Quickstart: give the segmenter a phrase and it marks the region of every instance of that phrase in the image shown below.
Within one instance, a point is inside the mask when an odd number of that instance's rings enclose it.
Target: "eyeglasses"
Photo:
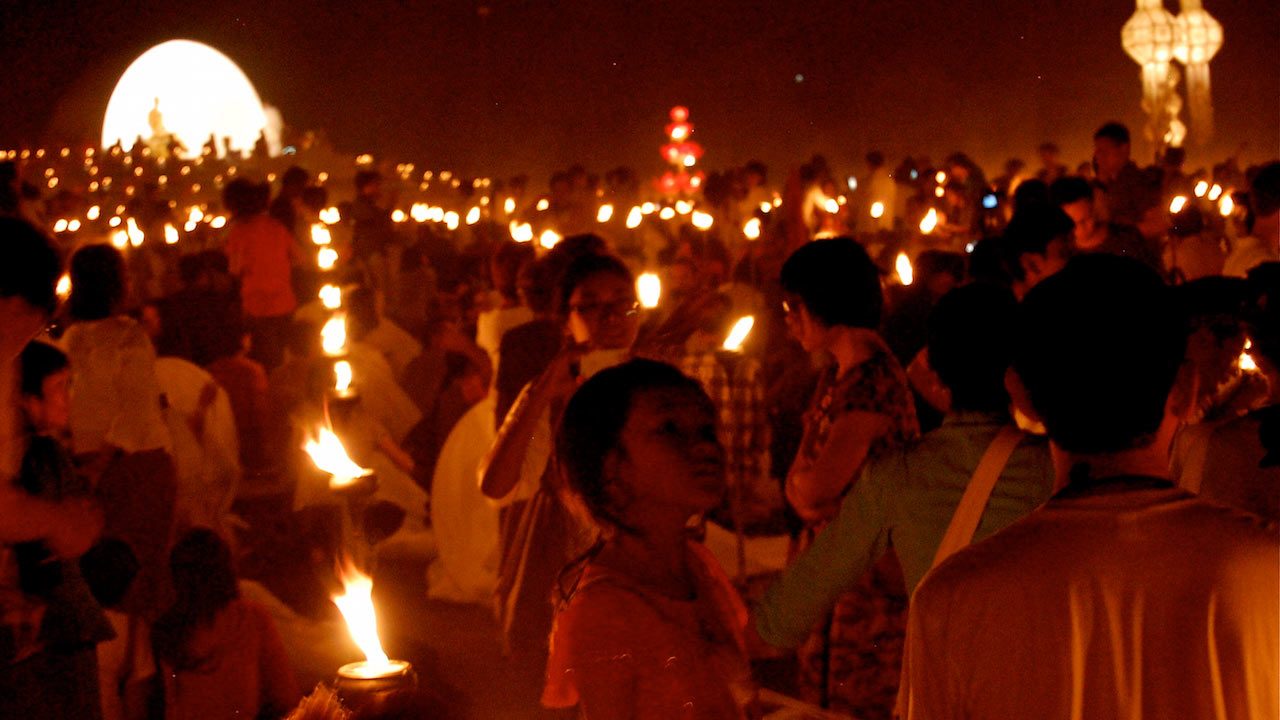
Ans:
[[[619,299],[614,301],[585,303],[570,305],[570,310],[577,313],[584,318],[596,320],[613,315],[624,316],[631,316],[637,314],[639,309],[639,303],[633,299]]]

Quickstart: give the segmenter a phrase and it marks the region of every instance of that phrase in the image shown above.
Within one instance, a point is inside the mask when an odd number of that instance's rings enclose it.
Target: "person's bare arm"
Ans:
[[[533,436],[543,415],[557,398],[567,398],[576,387],[577,380],[570,367],[580,358],[580,351],[570,347],[557,355],[544,373],[532,382],[524,397],[517,401],[505,420],[496,440],[480,464],[479,474],[481,490],[490,499],[499,500],[509,495],[519,482],[523,464]]]
[[[890,429],[891,421],[886,415],[861,411],[851,411],[837,419],[830,430],[826,443],[815,460],[810,463],[797,463],[788,475],[786,482],[786,497],[801,518],[811,522],[830,519],[836,512],[841,497],[867,458],[873,444]]]

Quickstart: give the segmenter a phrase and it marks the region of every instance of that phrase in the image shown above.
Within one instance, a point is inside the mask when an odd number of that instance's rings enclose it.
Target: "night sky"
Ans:
[[[0,65],[7,75],[0,85],[0,146],[96,137],[113,82],[133,58],[157,42],[179,37],[208,42],[234,59],[292,128],[324,128],[338,149],[368,151],[467,173],[543,173],[578,161],[597,171],[625,162],[646,173],[657,169],[667,108],[676,103],[689,105],[709,170],[758,157],[780,168],[819,151],[844,168],[875,146],[895,159],[910,151],[940,156],[964,148],[990,169],[1011,155],[1033,160],[1035,145],[1048,138],[1059,143],[1071,163],[1086,159],[1092,130],[1104,120],[1120,119],[1141,135],[1138,68],[1119,47],[1119,32],[1134,6],[1121,0],[993,0],[952,4],[936,0],[559,2],[550,1],[285,3],[274,0],[140,1],[8,1],[0,9]],[[1280,156],[1280,4],[1272,0],[1205,0],[1205,7],[1225,25],[1225,45],[1211,67],[1218,128],[1214,157],[1243,148],[1244,161]],[[1211,158],[1192,147],[1192,165]]]

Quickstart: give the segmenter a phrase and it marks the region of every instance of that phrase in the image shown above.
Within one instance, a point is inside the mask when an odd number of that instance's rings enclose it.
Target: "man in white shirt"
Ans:
[[[1059,490],[1043,507],[986,540],[956,553],[925,577],[912,599],[909,624],[909,718],[1278,718],[1280,708],[1280,535],[1256,517],[1199,500],[1166,480],[1166,456],[1177,412],[1169,397],[1185,348],[1185,332],[1166,288],[1154,272],[1129,259],[1085,255],[1032,290],[1022,306],[1016,372],[1035,412],[1048,428]]]

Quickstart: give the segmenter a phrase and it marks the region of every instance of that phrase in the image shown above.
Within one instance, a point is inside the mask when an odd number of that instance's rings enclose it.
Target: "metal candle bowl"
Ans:
[[[368,663],[363,661],[348,664],[339,668],[334,683],[334,688],[345,706],[354,711],[367,709],[373,711],[387,702],[391,697],[400,692],[416,690],[418,683],[418,676],[411,663],[404,661],[392,660],[388,669],[375,673],[369,671]]]

